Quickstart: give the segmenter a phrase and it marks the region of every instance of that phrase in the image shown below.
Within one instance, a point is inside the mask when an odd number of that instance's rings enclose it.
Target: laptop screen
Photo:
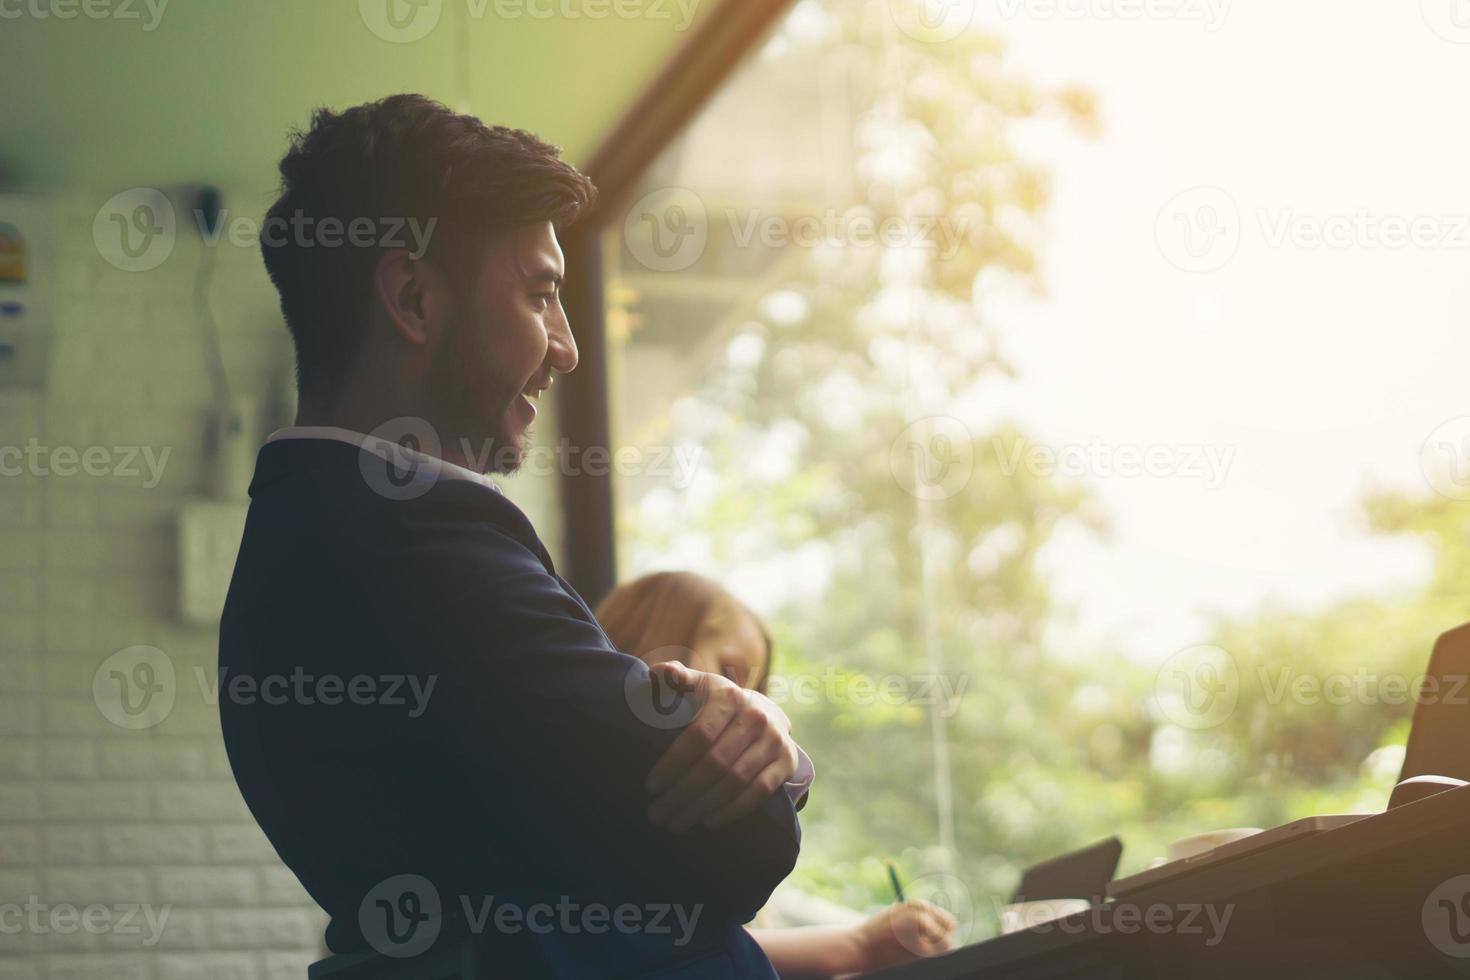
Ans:
[[[1436,642],[1423,685],[1418,692],[1400,782],[1416,777],[1436,776],[1458,781],[1470,781],[1470,716],[1470,623],[1443,634]],[[1404,794],[1396,791],[1390,806],[1422,797],[1433,789],[1435,782],[1419,780],[1417,792]],[[1439,783],[1439,790],[1453,784]]]
[[[1094,900],[1105,896],[1108,883],[1112,881],[1122,852],[1122,844],[1116,837],[1060,856],[1027,868],[1012,898],[1013,903],[1069,898]]]

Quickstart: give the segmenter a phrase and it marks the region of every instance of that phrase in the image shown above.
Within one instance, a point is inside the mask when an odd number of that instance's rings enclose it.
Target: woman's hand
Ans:
[[[912,900],[886,907],[856,927],[859,953],[859,972],[868,972],[943,953],[951,949],[951,936],[956,926],[955,918],[944,909],[924,901]]]

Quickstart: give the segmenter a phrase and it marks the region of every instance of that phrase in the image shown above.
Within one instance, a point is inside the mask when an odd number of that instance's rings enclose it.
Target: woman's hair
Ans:
[[[765,643],[766,663],[751,687],[765,694],[772,664],[773,644],[765,624],[718,583],[703,576],[688,572],[662,572],[646,575],[617,587],[599,604],[595,615],[618,650],[641,658],[658,649],[671,646],[691,650],[701,625],[719,603],[727,602],[750,615],[759,628]]]

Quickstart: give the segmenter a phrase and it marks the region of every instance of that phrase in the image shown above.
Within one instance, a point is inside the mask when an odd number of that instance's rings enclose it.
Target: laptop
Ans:
[[[1037,864],[1026,868],[1011,900],[1012,904],[1057,899],[1085,899],[1091,901],[1101,899],[1115,873],[1124,846],[1117,837],[1113,837],[1098,843]]]
[[[1441,792],[1470,784],[1470,687],[1470,623],[1440,635],[1434,647],[1423,683],[1417,694],[1403,766],[1389,802],[1389,810]],[[1109,884],[1109,897],[1121,897],[1162,880],[1195,870],[1202,865],[1214,863],[1363,820],[1370,814],[1351,814],[1306,818],[1226,844],[1190,858],[1165,863]]]
[[[1418,693],[1403,765],[1389,804],[1392,809],[1470,782],[1470,699],[1470,623],[1443,634],[1436,642],[1423,685]]]

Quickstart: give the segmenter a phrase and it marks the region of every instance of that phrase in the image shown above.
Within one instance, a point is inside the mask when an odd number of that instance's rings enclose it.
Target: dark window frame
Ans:
[[[563,299],[580,351],[580,366],[557,385],[560,434],[571,446],[612,452],[601,234],[606,224],[615,218],[644,173],[699,112],[793,0],[721,0],[644,90],[583,168],[598,186],[601,199],[592,213],[569,230],[563,242],[568,270]],[[583,466],[576,472],[562,472],[560,482],[564,551],[562,573],[589,603],[595,605],[616,585],[616,533],[613,480],[610,466],[591,474]]]

